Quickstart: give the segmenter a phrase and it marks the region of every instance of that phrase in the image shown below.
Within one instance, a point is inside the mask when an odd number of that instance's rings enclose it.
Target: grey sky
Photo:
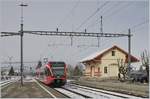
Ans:
[[[83,31],[86,27],[88,32],[100,32],[100,16],[103,15],[103,26],[104,32],[123,33],[127,33],[130,27],[133,35],[132,40],[132,54],[139,58],[141,53],[144,49],[148,50],[149,30],[148,32],[149,8],[149,2],[145,0],[145,1],[119,1],[114,0],[109,2],[97,13],[80,28],[76,30],[84,20],[85,20],[101,6],[105,3],[105,1],[99,0],[90,0],[86,1],[86,0],[55,0],[24,0],[29,6],[24,8],[24,30],[48,30],[53,31],[59,26],[59,31]],[[62,60],[68,63],[74,64],[81,59],[99,50],[110,47],[115,44],[127,51],[127,38],[101,38],[100,47],[90,47],[84,46],[76,47],[79,45],[97,45],[97,38],[93,38],[75,37],[73,39],[73,46],[70,46],[70,37],[67,37],[41,36],[25,34],[24,39],[24,61],[36,61],[45,57],[47,57],[51,60]],[[0,15],[1,19],[1,31],[12,31],[17,32],[20,28],[20,7],[18,6],[21,2],[21,0],[1,0],[1,11]],[[12,61],[20,61],[20,36],[14,36],[12,37],[6,37],[0,38],[0,61],[7,61],[9,56],[13,56]],[[65,46],[56,46],[60,44]],[[51,45],[55,44],[55,46]]]

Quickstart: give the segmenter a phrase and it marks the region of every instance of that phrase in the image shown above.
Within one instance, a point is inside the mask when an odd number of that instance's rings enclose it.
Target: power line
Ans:
[[[132,5],[131,4],[130,2],[128,3],[127,3],[119,8],[110,13],[110,14],[104,17],[107,19],[108,19],[108,18],[113,16],[117,14],[115,13],[118,13],[126,8],[127,8]]]
[[[67,17],[74,11],[79,4],[80,2],[80,0],[78,0],[74,6],[73,7],[63,19],[58,26],[59,27],[67,20],[65,19],[69,19]]]
[[[53,44],[48,44],[48,47],[50,47],[53,46],[51,47],[58,46],[70,46],[70,44],[58,43],[51,43]]]
[[[148,19],[144,21],[131,27],[133,29],[134,29],[140,26],[149,22],[149,19]]]
[[[124,9],[128,7],[131,5],[131,3],[127,3],[127,4],[125,4],[124,6],[119,7],[119,8],[113,11],[109,15],[103,17],[105,18],[105,21],[106,21],[106,19],[108,19],[110,17],[114,16],[114,15],[116,15],[116,13],[118,13]],[[96,23],[98,23],[99,21],[98,21],[99,19],[96,20],[96,21],[93,22],[91,25],[88,25],[88,27],[87,28],[91,28],[91,27],[94,27],[96,25]],[[115,4],[116,4],[110,8],[110,11],[114,7],[121,3],[120,2]],[[95,23],[95,22],[97,22]],[[105,11],[106,12],[106,11]],[[95,25],[94,24],[95,24]]]
[[[114,11],[111,13],[109,14],[111,15],[115,13],[118,13],[119,10],[120,12],[120,7],[118,11],[118,9]],[[110,8],[115,7],[119,4],[121,3],[119,2],[117,3]],[[102,34],[103,31],[102,24],[102,22],[101,23],[101,30],[100,28]],[[121,8],[125,8],[125,6],[130,5],[128,4],[130,3],[126,4],[123,6]],[[99,47],[100,40],[99,42],[99,39],[101,38],[98,38],[98,47]],[[102,21],[102,16],[101,17],[101,21]],[[98,20],[97,22],[99,22]],[[105,10],[105,12],[106,12],[106,11]]]
[[[38,61],[24,61],[24,63],[38,63]],[[20,64],[20,61],[11,61],[11,64]],[[10,61],[4,61],[2,62],[0,63],[2,64],[10,64]]]
[[[107,10],[110,10],[114,8],[114,7],[118,7],[118,4],[120,4],[120,2],[117,2],[116,4],[109,8],[110,9],[105,10],[105,12],[104,12],[100,15],[103,15],[109,11]],[[96,23],[100,22],[99,21],[99,18],[97,19],[87,26],[87,29],[92,26]],[[104,10],[103,10],[103,11],[104,11]]]
[[[56,31],[22,31],[25,33],[39,35],[44,35],[49,36],[47,35],[52,36],[71,36],[82,37],[80,36],[87,37],[119,37],[130,36],[128,34],[124,34],[114,33],[100,33],[86,32],[70,32],[60,31],[62,32]]]
[[[78,48],[83,48],[78,51],[76,53],[79,53],[80,52],[82,56],[82,54],[85,54],[85,52],[89,47],[99,47],[97,45],[90,45],[88,46],[88,45],[79,45],[77,46]],[[105,40],[106,41],[100,44],[103,46],[103,45],[106,45],[106,43],[110,42],[110,39]],[[78,54],[73,53],[74,54],[74,56],[78,55]],[[83,51],[84,53],[82,53]],[[84,47],[84,48],[83,47]],[[87,52],[86,52],[87,53]]]
[[[147,23],[149,23],[149,19],[146,20],[141,22],[132,26],[131,27],[132,31],[133,30]],[[119,33],[124,32],[127,30],[124,30]]]
[[[20,33],[14,32],[1,32],[1,37],[6,36],[14,36],[18,35],[19,37]]]
[[[143,28],[142,25],[139,29],[139,27],[135,29],[132,30],[132,32],[138,31],[139,32],[137,33],[141,33],[139,31],[143,30],[144,29],[146,28],[147,30],[149,29],[144,26]],[[148,25],[147,24],[147,26],[148,26]]]
[[[109,2],[108,0],[107,2],[106,2],[98,8],[97,9],[97,10],[88,17],[87,16],[86,20],[85,20],[75,29],[77,30],[81,28],[86,22],[90,20],[90,18],[91,18],[97,14],[97,12],[99,12],[102,8],[103,10],[103,7],[107,5]]]

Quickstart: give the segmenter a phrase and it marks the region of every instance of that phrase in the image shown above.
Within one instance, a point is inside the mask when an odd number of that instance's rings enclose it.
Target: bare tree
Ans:
[[[36,68],[37,69],[41,68],[42,64],[42,62],[40,61],[38,61],[38,64]]]
[[[67,66],[67,76],[68,78],[72,78],[73,76],[73,72],[74,70],[73,65],[72,67],[69,63]]]
[[[76,76],[82,76],[83,74],[81,69],[78,65],[74,68],[73,75]]]
[[[127,73],[127,64],[122,60],[124,59],[117,59],[118,67],[118,72],[119,70],[118,76],[118,80],[123,81],[127,80],[126,79]]]
[[[149,54],[147,50],[146,50],[142,52],[141,57],[142,61],[141,59],[142,63],[142,66],[144,66],[146,70],[147,74],[147,81],[149,78]]]

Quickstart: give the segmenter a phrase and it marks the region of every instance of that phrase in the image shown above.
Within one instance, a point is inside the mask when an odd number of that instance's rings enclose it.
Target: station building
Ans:
[[[118,64],[117,60],[120,59],[122,59],[124,63],[127,63],[128,61],[128,53],[119,47],[115,45],[110,48],[106,49],[105,49],[101,51],[94,53],[89,56],[84,58],[81,60],[79,61],[85,65],[84,76],[93,77],[114,77],[118,76]],[[131,60],[132,64],[134,62],[138,62],[139,60],[135,57],[131,55]]]

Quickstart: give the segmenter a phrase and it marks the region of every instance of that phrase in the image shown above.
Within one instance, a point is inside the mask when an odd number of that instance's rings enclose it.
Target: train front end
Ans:
[[[51,86],[58,87],[65,85],[66,81],[66,77],[67,79],[66,74],[66,64],[63,62],[50,62],[45,66],[49,69],[50,75],[46,77],[46,82],[48,83],[45,83]]]

